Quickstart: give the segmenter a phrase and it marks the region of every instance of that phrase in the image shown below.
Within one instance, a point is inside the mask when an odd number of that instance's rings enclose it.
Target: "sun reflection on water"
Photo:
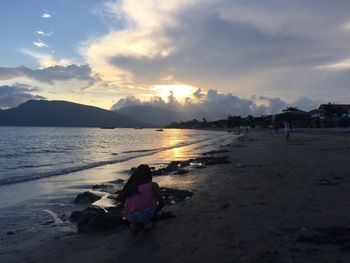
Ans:
[[[161,155],[160,157],[163,161],[167,162],[183,160],[189,159],[194,157],[194,145],[190,144],[191,145],[186,145],[172,148],[163,152],[159,153]],[[163,131],[167,133],[169,133],[164,137],[167,141],[160,142],[161,145],[167,145],[171,147],[172,147],[179,144],[179,143],[184,142],[184,138],[188,135],[188,131],[184,130],[176,129],[167,129]]]

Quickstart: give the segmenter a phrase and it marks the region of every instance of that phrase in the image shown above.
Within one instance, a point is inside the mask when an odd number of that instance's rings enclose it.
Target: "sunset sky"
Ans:
[[[148,102],[170,106],[184,107],[197,104],[230,114],[241,113],[273,113],[288,105],[311,109],[322,102],[350,103],[350,1],[308,0],[283,1],[279,0],[127,0],[112,1],[92,0],[62,0],[58,1],[36,0],[3,0],[0,9],[0,109],[13,107],[31,98],[59,99],[97,106],[107,109]]]

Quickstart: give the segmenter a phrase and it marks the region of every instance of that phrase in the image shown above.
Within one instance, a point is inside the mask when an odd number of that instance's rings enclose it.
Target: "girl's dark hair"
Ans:
[[[125,193],[125,198],[133,195],[138,192],[138,186],[143,184],[152,182],[152,173],[150,168],[148,165],[142,164],[137,167],[133,172],[123,189],[124,195]]]

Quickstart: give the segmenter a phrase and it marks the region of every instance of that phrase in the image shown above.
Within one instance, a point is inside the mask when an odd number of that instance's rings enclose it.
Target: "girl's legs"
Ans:
[[[156,211],[157,206],[155,203],[148,207],[139,211],[137,211],[126,216],[128,220],[131,224],[130,229],[131,227],[131,230],[139,228],[143,226],[143,227],[145,230],[149,230],[153,225],[153,223],[151,221]]]

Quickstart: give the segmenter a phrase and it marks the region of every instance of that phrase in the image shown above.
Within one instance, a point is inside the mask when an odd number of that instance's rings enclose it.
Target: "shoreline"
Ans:
[[[200,152],[214,147],[213,142],[216,138],[209,139],[211,140],[197,141],[175,147],[169,147],[153,153],[133,157],[124,161],[115,163],[107,164],[79,171],[72,172],[59,175],[51,176],[10,184],[0,185],[0,209],[6,206],[12,205],[22,200],[19,199],[28,200],[26,199],[36,198],[40,195],[48,195],[53,192],[59,194],[69,189],[73,190],[74,185],[78,191],[85,186],[86,189],[91,185],[115,180],[119,178],[124,179],[127,177],[127,171],[131,168],[143,162],[151,164],[157,167],[166,163],[187,158],[191,158],[200,155]],[[229,140],[230,136],[223,136],[222,140]]]
[[[9,185],[37,180],[59,176],[63,176],[68,175],[74,173],[74,174],[87,171],[91,169],[127,162],[133,159],[135,159],[155,155],[159,153],[171,150],[177,148],[209,142],[215,140],[215,137],[209,138],[197,138],[196,140],[188,141],[184,141],[173,144],[158,146],[154,145],[154,148],[150,148],[144,149],[141,145],[139,149],[133,150],[129,150],[125,149],[118,152],[111,152],[109,156],[104,156],[104,158],[93,162],[81,162],[77,165],[71,167],[57,168],[53,170],[49,170],[44,172],[40,171],[34,171],[30,174],[23,175],[17,176],[9,176],[4,178],[0,178],[0,187],[7,185]],[[223,131],[216,131],[212,130],[212,132],[225,132]],[[153,129],[144,129],[147,130],[155,130]],[[46,126],[41,128],[47,128]],[[168,129],[170,131],[174,129]],[[6,170],[5,173],[6,176]]]
[[[227,148],[231,164],[216,165],[203,169],[196,169],[179,178],[170,179],[175,187],[181,185],[194,192],[194,196],[189,200],[168,208],[177,216],[173,219],[157,223],[152,232],[133,235],[127,230],[117,230],[106,233],[77,234],[59,229],[67,226],[47,226],[31,240],[24,238],[21,244],[16,243],[17,233],[6,236],[1,235],[4,246],[0,252],[0,259],[4,259],[8,262],[22,261],[49,262],[78,262],[89,259],[93,262],[107,262],[111,261],[132,262],[139,261],[146,258],[155,262],[210,262],[214,261],[223,262],[346,262],[350,260],[350,253],[340,245],[328,244],[321,245],[297,241],[301,235],[307,236],[313,235],[317,228],[322,228],[332,225],[350,227],[350,217],[347,173],[350,169],[350,165],[347,159],[350,152],[350,133],[322,132],[316,134],[300,131],[291,134],[290,142],[285,142],[283,133],[274,134],[269,131],[252,132],[247,138],[238,141],[229,146],[218,147],[220,151]],[[325,180],[335,184],[324,184]],[[38,247],[43,249],[36,253]]]

